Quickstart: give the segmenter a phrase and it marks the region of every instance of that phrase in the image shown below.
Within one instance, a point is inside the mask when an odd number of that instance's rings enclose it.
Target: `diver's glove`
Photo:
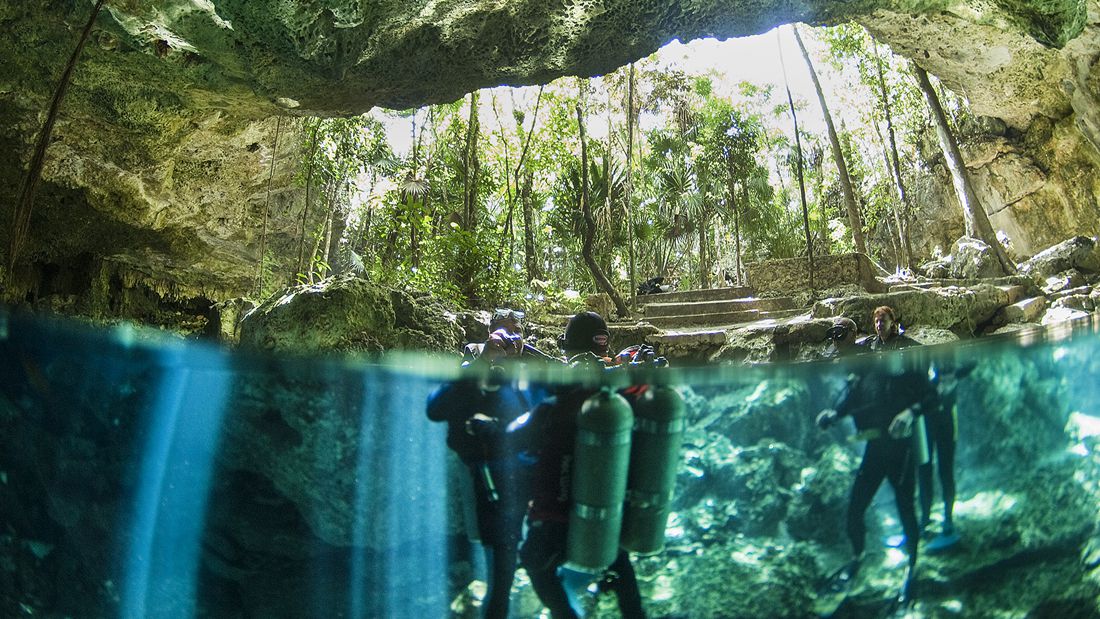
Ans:
[[[606,366],[604,359],[594,353],[586,351],[569,358],[566,363],[570,368],[579,368],[604,369]]]
[[[833,425],[837,420],[839,416],[837,411],[833,409],[823,409],[816,418],[816,423],[819,428],[823,430],[827,429]]]
[[[912,437],[915,416],[911,408],[906,408],[897,414],[891,422],[888,428],[889,435],[895,439],[900,439]]]

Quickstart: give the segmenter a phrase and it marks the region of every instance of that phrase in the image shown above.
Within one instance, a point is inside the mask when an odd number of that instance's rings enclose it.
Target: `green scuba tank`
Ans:
[[[630,455],[631,430],[633,425],[633,415],[630,405],[624,398],[607,387],[586,399],[577,416],[577,431],[572,477],[573,510],[570,515],[565,568],[577,571],[594,573],[602,571],[614,561],[619,551],[622,514]]]
[[[680,452],[685,422],[685,403],[680,393],[668,386],[654,385],[645,391],[634,405],[635,425],[633,433],[628,487],[621,540],[624,548],[637,553],[656,553],[663,549],[671,497],[680,460]]]

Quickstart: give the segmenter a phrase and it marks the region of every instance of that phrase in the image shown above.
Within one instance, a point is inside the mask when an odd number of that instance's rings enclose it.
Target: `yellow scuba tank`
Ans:
[[[630,455],[631,430],[633,425],[633,415],[630,405],[624,398],[608,388],[604,388],[584,401],[577,418],[578,431],[576,439],[572,478],[573,509],[570,515],[565,568],[572,570],[595,573],[606,569],[615,559],[619,551],[622,514]]]
[[[621,541],[624,548],[637,553],[656,553],[663,549],[671,497],[679,464],[685,418],[685,403],[680,393],[668,386],[653,385],[634,403],[635,424],[632,441],[629,477]]]

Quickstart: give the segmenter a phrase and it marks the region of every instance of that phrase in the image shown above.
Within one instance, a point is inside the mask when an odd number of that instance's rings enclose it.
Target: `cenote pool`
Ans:
[[[445,443],[446,427],[425,417],[425,403],[433,388],[455,377],[457,360],[398,355],[378,359],[266,357],[230,351],[131,326],[100,327],[0,311],[0,614],[7,616],[83,617],[476,617],[485,576],[480,551],[466,539],[461,506],[461,472]],[[915,604],[907,611],[913,617],[1100,617],[1100,321],[1094,320],[894,354],[890,363],[924,373],[967,368],[957,379],[956,545],[929,553],[929,541],[942,525],[942,495],[937,481],[928,536],[921,539]],[[650,617],[813,617],[828,576],[851,555],[844,517],[863,446],[847,418],[823,431],[814,423],[819,411],[835,406],[849,379],[887,363],[882,356],[855,356],[838,361],[750,367],[724,366],[654,370],[685,398],[686,425],[663,551],[634,558],[645,608]],[[905,553],[881,541],[900,532],[890,485],[885,483],[867,512],[867,547],[861,575],[834,617],[875,617],[887,615],[905,569]],[[617,387],[653,377],[608,373],[597,376],[531,362],[510,378],[549,386],[602,379]],[[538,617],[542,609],[521,569],[512,592],[512,617]],[[588,599],[591,616],[618,617],[613,595]]]

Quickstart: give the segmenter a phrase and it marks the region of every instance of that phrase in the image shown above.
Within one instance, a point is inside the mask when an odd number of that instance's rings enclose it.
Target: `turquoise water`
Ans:
[[[475,613],[484,566],[462,532],[458,471],[444,443],[445,426],[427,421],[423,404],[434,387],[454,375],[455,360],[395,355],[385,359],[275,358],[238,353],[129,326],[92,329],[69,322],[0,312],[0,590],[0,616],[140,617],[444,617]],[[647,612],[654,617],[810,617],[826,577],[850,555],[843,515],[862,448],[847,421],[825,432],[813,425],[817,412],[834,404],[849,374],[866,373],[881,357],[852,357],[841,362],[664,369],[658,377],[676,385],[688,402],[688,424],[664,552],[635,559]],[[907,352],[895,362],[922,370],[972,364],[976,367],[958,386],[957,526],[963,540],[947,553],[919,556],[918,599],[909,616],[1100,616],[1100,545],[1096,540],[1100,471],[1100,323],[1095,321]],[[878,541],[899,530],[889,489],[884,489],[868,513],[868,548],[863,575],[836,616],[884,616],[901,581],[905,554]],[[513,593],[513,617],[538,616],[540,606],[520,570]],[[548,383],[581,380],[577,374],[533,365],[514,379]],[[617,616],[613,599],[603,596],[588,601],[595,616]],[[932,530],[942,514],[937,494]],[[628,381],[621,373],[604,380]]]

